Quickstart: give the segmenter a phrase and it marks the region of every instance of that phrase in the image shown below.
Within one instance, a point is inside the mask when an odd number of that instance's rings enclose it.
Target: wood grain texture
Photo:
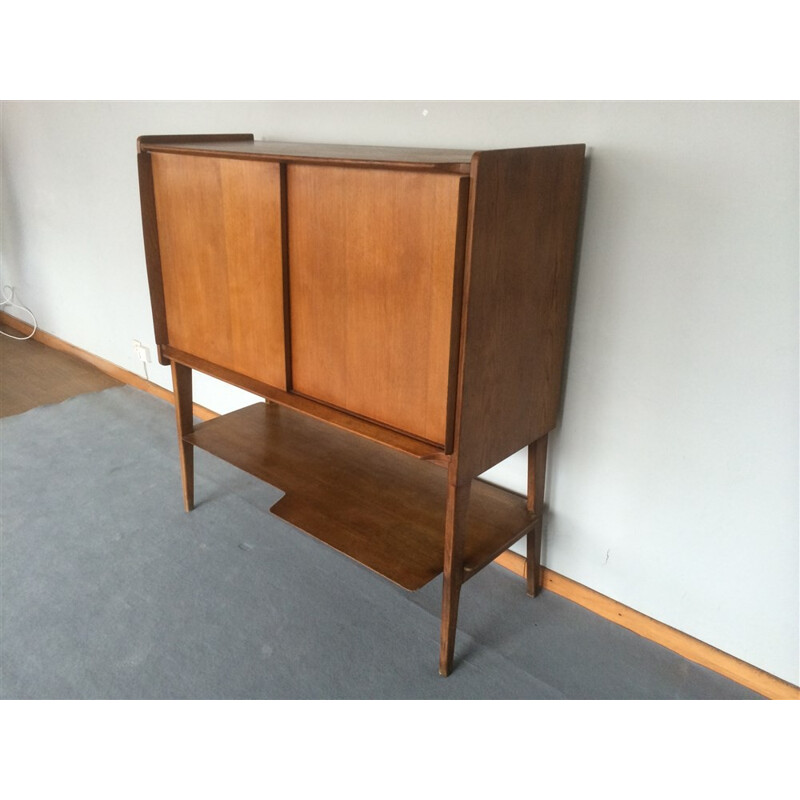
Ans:
[[[606,619],[670,650],[685,658],[709,669],[771,699],[800,700],[800,687],[783,680],[668,625],[622,604],[586,586],[544,567],[542,573],[543,588],[569,600]],[[495,562],[521,577],[526,578],[526,559],[513,551],[508,551]]]
[[[32,341],[43,345],[49,349],[75,358],[67,360],[59,358],[55,371],[62,370],[67,374],[67,382],[62,385],[63,393],[53,395],[53,400],[46,400],[44,395],[33,395],[30,400],[37,400],[36,405],[59,401],[83,392],[100,390],[125,384],[143,391],[170,403],[174,402],[173,392],[111,362],[61,339],[39,328],[35,331]],[[31,334],[32,326],[0,311],[0,322],[25,335]],[[32,355],[18,362],[20,381],[25,387],[30,378],[29,364],[35,364],[36,356]],[[218,414],[193,403],[193,415],[204,420],[215,418]],[[43,385],[44,392],[58,391],[58,387],[50,384],[50,367],[42,367]],[[77,364],[77,369],[73,370],[68,364]],[[7,360],[3,365],[4,375],[7,367]]]
[[[164,351],[169,360],[178,362],[216,378],[316,419],[417,458],[444,466],[449,465],[449,459],[441,448],[387,427],[342,411],[304,396],[287,392],[202,360],[193,355],[165,346]]]
[[[22,413],[38,406],[58,403],[77,394],[99,391],[109,388],[121,386],[121,383],[96,369],[78,356],[50,348],[33,338],[21,341],[0,335],[0,418]],[[14,337],[26,336],[33,330],[29,325],[22,326],[0,311],[0,329]]]
[[[152,159],[149,153],[139,152],[137,159],[144,246],[155,338],[157,345],[168,342],[166,311],[161,264],[155,194],[152,165]],[[159,350],[159,360],[163,365],[167,364]]]
[[[528,535],[526,546],[527,572],[527,593],[534,597],[541,591],[541,560],[545,481],[546,470],[548,437],[546,435],[528,445],[528,474],[527,507],[537,518],[533,529]]]
[[[334,162],[341,166],[468,174],[473,151],[448,149],[394,147],[338,144],[256,141],[246,135],[225,135],[217,138],[197,137],[140,137],[140,149],[151,152],[178,153],[197,155],[223,154],[231,158],[280,161],[285,163],[324,164]]]
[[[477,475],[555,428],[560,401],[563,361],[579,213],[581,205],[584,145],[561,146],[480,152],[473,159],[465,282],[465,311],[462,326],[461,365],[456,432],[460,477]]]
[[[161,272],[165,307],[167,343],[177,348],[279,388],[286,388],[283,268],[280,165],[270,163],[247,163],[237,160],[154,153],[152,160]]]
[[[287,165],[280,162],[279,167],[280,195],[281,252],[282,266],[283,310],[283,341],[284,349],[285,389],[290,392],[293,387],[292,364],[292,354],[290,290],[289,257],[288,215]]]
[[[444,538],[442,602],[440,636],[439,673],[445,677],[449,676],[453,667],[456,630],[460,593],[464,578],[464,554],[471,487],[471,482],[458,486],[448,483]]]
[[[441,445],[446,441],[451,368],[454,277],[461,269],[457,267],[460,199],[463,193],[459,178],[447,175],[419,175],[415,173],[288,165],[289,246],[293,388],[300,393]]]
[[[187,442],[186,438],[193,430],[194,425],[192,413],[192,371],[183,365],[173,362],[171,368],[180,460],[183,491],[184,509],[188,513],[194,508],[194,447]]]
[[[186,440],[287,492],[272,509],[275,514],[405,588],[418,589],[443,571],[448,478],[446,471],[271,403],[254,405],[197,426]],[[472,483],[463,547],[464,565],[481,562],[514,530],[522,530],[531,523],[524,498],[477,480]]]
[[[156,135],[142,135],[137,138],[137,151],[142,153],[159,146],[183,146],[187,145],[200,146],[206,148],[212,148],[226,143],[230,144],[234,142],[254,142],[254,135],[250,133],[235,133],[233,134],[178,134]]]
[[[530,534],[529,559],[534,591],[538,586],[544,445],[532,454],[529,501],[474,480],[481,472],[530,442],[543,440],[556,421],[582,182],[584,145],[476,153],[272,144],[238,141],[139,142],[151,162],[159,263],[167,333],[159,354],[176,362],[176,385],[186,398],[182,370],[196,367],[283,404],[251,407],[185,432],[189,401],[180,402],[179,429],[186,449],[198,445],[286,491],[274,512],[406,588],[417,588],[444,570],[440,670],[446,676],[452,668],[459,597],[463,582],[524,534]],[[218,331],[210,336],[215,299],[225,299]],[[425,449],[447,472],[426,461]],[[265,372],[277,364],[282,380]]]

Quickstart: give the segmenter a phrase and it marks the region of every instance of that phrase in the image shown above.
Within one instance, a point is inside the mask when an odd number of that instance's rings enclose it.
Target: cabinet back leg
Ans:
[[[452,671],[459,600],[461,587],[463,583],[463,555],[469,497],[471,482],[460,486],[449,485],[448,492],[444,544],[444,566],[439,673],[443,676],[448,676]]]
[[[187,512],[192,511],[194,504],[194,446],[184,441],[184,436],[193,431],[192,395],[192,373],[191,369],[175,362],[171,362],[175,408],[183,490],[184,507]]]
[[[541,589],[542,582],[541,571],[541,555],[544,495],[547,449],[547,434],[529,445],[528,450],[528,477],[527,508],[536,515],[536,521],[533,530],[527,535],[526,556],[526,570],[527,592],[530,596],[534,597],[538,595]]]

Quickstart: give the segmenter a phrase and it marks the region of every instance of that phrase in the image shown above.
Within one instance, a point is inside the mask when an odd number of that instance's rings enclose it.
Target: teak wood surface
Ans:
[[[138,142],[143,223],[156,336],[161,361],[207,372],[286,406],[237,412],[187,433],[188,421],[179,419],[185,494],[189,498],[190,449],[196,444],[287,490],[274,512],[400,584],[414,589],[444,571],[439,672],[446,676],[452,669],[459,597],[463,582],[527,533],[529,592],[535,595],[541,584],[540,560],[547,435],[557,423],[583,178],[584,144],[475,152],[255,142],[250,135],[237,136],[142,137]],[[525,446],[530,448],[528,500],[476,480],[481,473]],[[176,406],[189,409],[190,380],[176,376]],[[219,320],[211,309],[218,299],[223,307]]]
[[[536,518],[533,528],[528,535],[526,543],[526,581],[528,595],[535,597],[540,592],[542,585],[541,552],[542,546],[542,531],[544,508],[545,477],[548,439],[546,435],[529,445],[528,450],[528,473],[527,508]]]
[[[286,389],[281,191],[280,165],[268,162],[249,163],[233,159],[156,154],[151,156],[168,340],[174,346],[274,386]]]
[[[194,508],[194,450],[192,445],[188,443],[187,438],[193,431],[192,396],[193,398],[192,374],[190,369],[174,361],[171,367],[175,398],[175,408],[183,491],[184,509],[188,512]]]
[[[287,172],[293,390],[443,446],[447,437],[451,359],[458,351],[451,343],[455,279],[461,277],[459,232],[463,235],[460,177],[443,174],[429,175],[410,172],[290,165]]]
[[[275,404],[258,403],[199,425],[183,438],[286,492],[270,511],[410,591],[420,588],[443,571],[444,531],[448,485],[446,470],[410,457]],[[471,493],[465,539],[465,565],[469,571],[490,561],[496,552],[507,548],[533,525],[534,517],[527,509],[525,498],[476,480]]]
[[[139,137],[139,151],[181,153],[191,155],[223,155],[235,159],[279,161],[283,163],[324,164],[335,162],[341,166],[388,169],[397,169],[424,172],[443,172],[469,174],[472,151],[448,149],[421,148],[259,141],[255,141],[253,135],[243,134],[212,136],[198,135],[193,137],[167,136]]]
[[[443,453],[442,448],[388,427],[356,416],[299,394],[284,391],[214,364],[164,344],[160,349],[161,355],[167,362],[182,364],[277,403],[334,426],[409,455],[444,466],[449,465],[449,458]]]
[[[456,429],[459,479],[476,476],[554,429],[560,405],[564,354],[583,181],[584,145],[559,146],[480,152],[473,159],[465,279],[464,326],[462,330],[459,400]]]

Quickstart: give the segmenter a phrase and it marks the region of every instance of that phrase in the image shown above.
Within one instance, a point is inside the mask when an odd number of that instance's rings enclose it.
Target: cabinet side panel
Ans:
[[[465,316],[462,329],[462,365],[460,370],[456,436],[459,477],[475,476],[555,428],[559,409],[564,354],[583,181],[584,145],[563,146],[480,152],[474,157],[465,283]]]
[[[279,164],[220,158],[153,153],[152,158],[168,339],[171,346],[218,365],[279,388],[286,388],[280,174]]]
[[[144,245],[156,345],[168,344],[165,306],[159,247],[151,155],[141,151],[137,156]],[[159,360],[163,362],[159,346]]]
[[[452,175],[320,166],[289,165],[287,178],[293,387],[298,392],[438,444],[446,443],[454,269],[457,246],[460,177]]]

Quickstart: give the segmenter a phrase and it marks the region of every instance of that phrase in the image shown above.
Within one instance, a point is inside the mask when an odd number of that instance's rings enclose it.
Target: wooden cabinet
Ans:
[[[202,447],[285,491],[271,511],[407,589],[415,589],[444,573],[439,672],[451,672],[459,594],[464,581],[527,534],[529,594],[536,594],[540,584],[541,519],[547,435],[557,421],[582,185],[584,144],[478,152],[257,142],[249,135],[232,135],[140,137],[138,144],[143,226],[155,331],[161,363],[172,365],[186,510],[193,508],[193,447]],[[195,426],[192,420],[191,372],[194,368],[254,392],[268,400]],[[529,491],[523,498],[477,479],[482,472],[527,445],[529,452]]]

